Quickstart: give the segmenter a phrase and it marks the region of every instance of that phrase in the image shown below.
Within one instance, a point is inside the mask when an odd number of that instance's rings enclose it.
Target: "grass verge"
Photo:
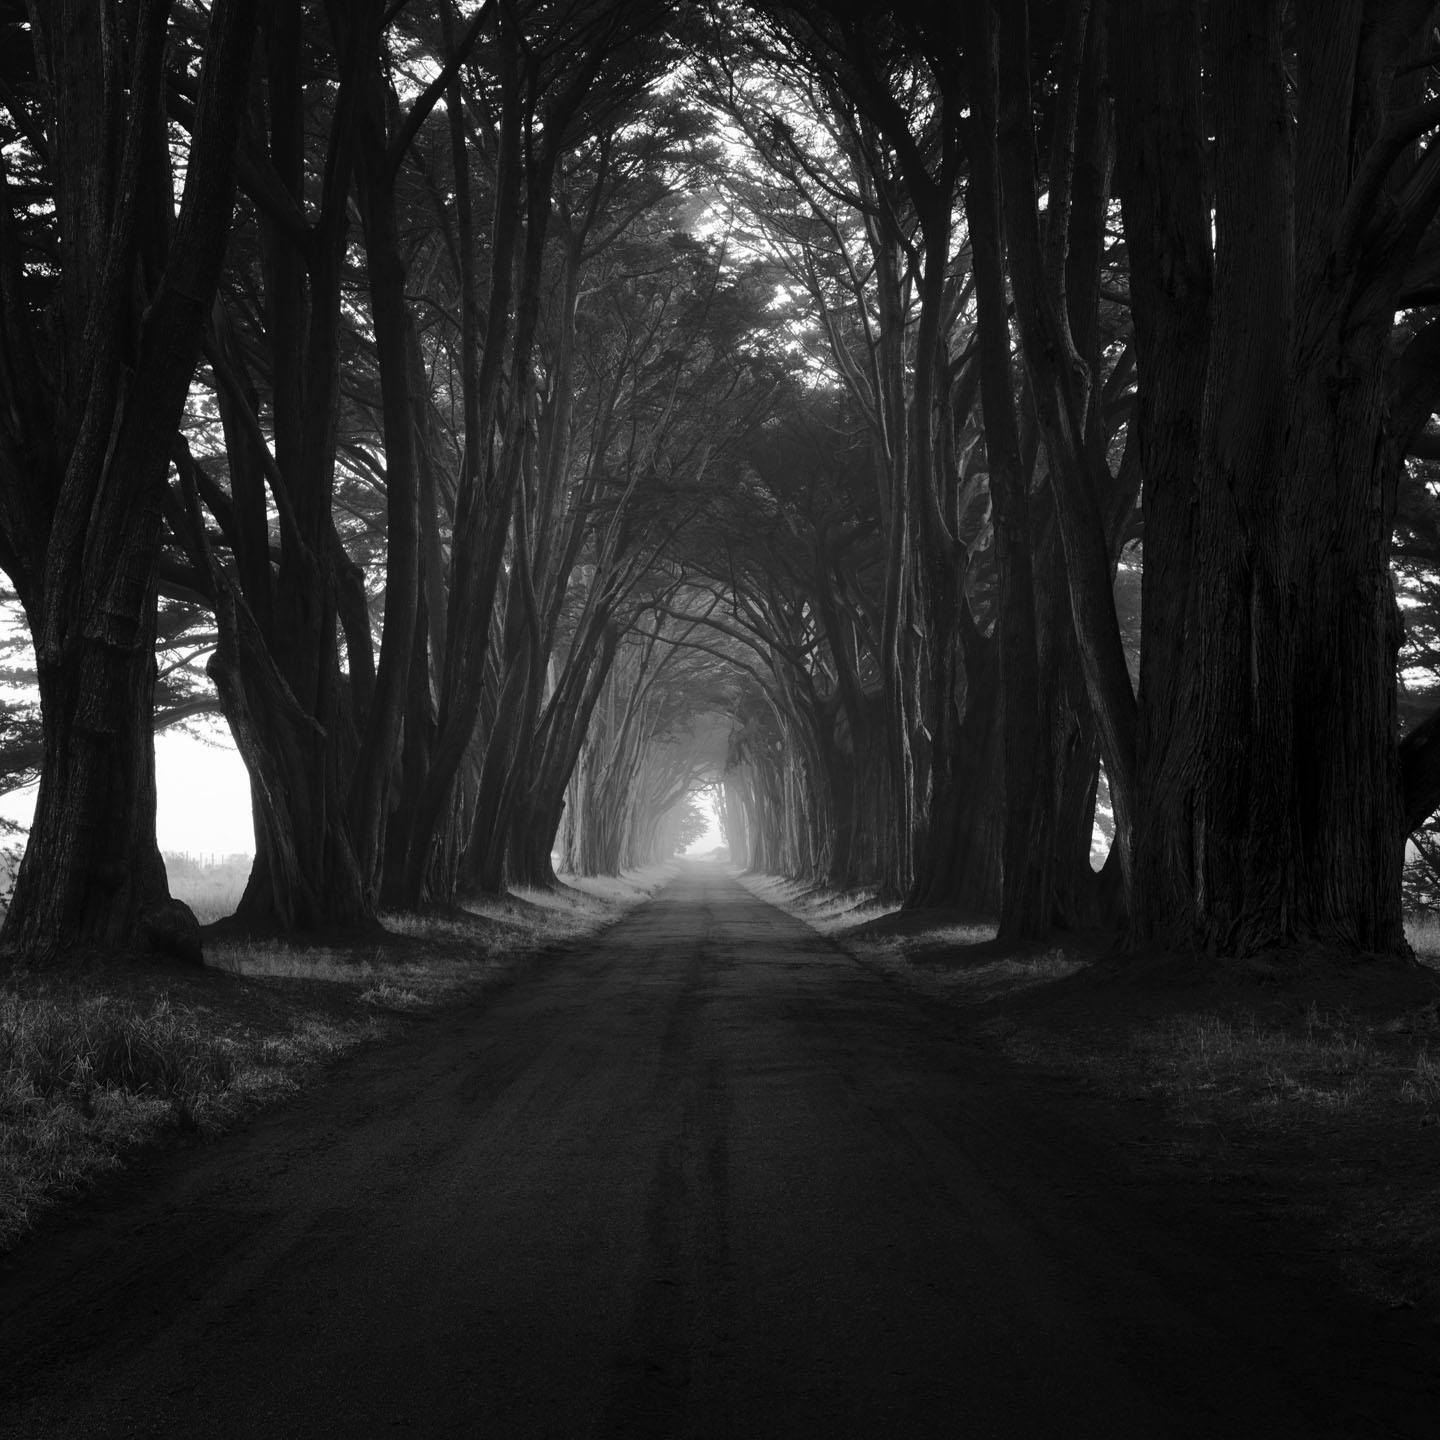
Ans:
[[[863,897],[803,889],[768,877],[744,877],[753,892],[808,922],[865,962],[972,1018],[974,1038],[1030,1069],[1052,1077],[1080,1103],[1099,1106],[1100,1118],[1142,1161],[1248,1198],[1278,1220],[1303,1262],[1341,1275],[1350,1287],[1384,1304],[1417,1308],[1440,1319],[1440,926],[1422,921],[1408,930],[1420,966],[1296,956],[1269,966],[1242,967],[1180,957],[1108,954],[1092,936],[1002,952],[988,928],[868,906]]]
[[[1016,994],[1074,974],[1086,966],[1093,949],[1084,942],[1068,947],[1059,944],[1000,954],[993,949],[994,929],[942,912],[902,912],[898,905],[881,905],[864,892],[841,892],[805,886],[770,876],[744,875],[738,878],[751,892],[803,920],[814,929],[837,940],[846,950],[937,999],[970,1004]]]
[[[358,1046],[400,1032],[414,1015],[473,1001],[522,962],[555,945],[596,933],[653,892],[673,871],[663,867],[617,879],[574,880],[558,892],[523,892],[443,917],[386,916],[389,940],[357,948],[328,948],[222,941],[208,945],[206,969],[102,965],[65,976],[25,972],[0,975],[0,1253],[10,1248],[42,1218],[121,1166],[142,1147],[179,1135],[211,1137],[257,1109],[295,1094],[329,1062]]]

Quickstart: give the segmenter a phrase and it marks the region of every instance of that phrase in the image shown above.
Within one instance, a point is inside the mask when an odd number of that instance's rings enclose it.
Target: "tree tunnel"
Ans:
[[[360,6],[346,22],[318,7],[220,5],[179,5],[172,45],[131,59],[165,64],[176,152],[209,208],[203,302],[175,316],[172,355],[198,358],[186,397],[168,377],[136,437],[153,439],[146,503],[126,511],[125,552],[85,540],[86,494],[120,494],[96,449],[88,472],[33,436],[15,443],[72,476],[75,555],[115,570],[53,595],[26,537],[48,531],[5,511],[4,559],[49,664],[96,628],[65,606],[109,594],[106,690],[130,717],[86,762],[131,774],[132,786],[60,794],[76,671],[46,702],[48,757],[35,835],[6,925],[7,944],[44,951],[94,931],[113,943],[162,897],[143,724],[157,702],[219,708],[250,774],[257,857],[234,924],[250,931],[318,932],[515,885],[638,865],[675,847],[697,788],[713,792],[736,861],[918,904],[1000,913],[1005,836],[1028,824],[1042,862],[1034,925],[1080,914],[1099,739],[1056,561],[1058,538],[1032,423],[1013,482],[1034,494],[1036,673],[1029,731],[1001,704],[1006,535],[980,408],[986,292],[960,193],[969,90],[951,6],[916,11],[572,0],[565,4]],[[16,19],[7,32],[7,160],[59,203],[6,211],[27,253],[98,257],[112,235],[60,183],[104,187],[96,156],[68,150],[57,172],[28,121],[50,106],[62,137],[78,136],[100,46],[59,55],[48,27]],[[1114,403],[1096,415],[1095,448],[1119,442],[1129,386],[1123,306],[1103,301],[1083,342]],[[22,262],[39,354],[69,343],[44,317],[52,291],[72,318],[90,302],[87,277]],[[6,412],[61,423],[84,399],[25,391]],[[1017,732],[1040,779],[1005,809]],[[164,145],[144,151],[155,172],[121,207],[176,181]],[[1120,473],[1107,545],[1118,555],[1129,471]],[[1005,343],[1000,384],[1012,401],[1025,394]],[[1091,288],[1121,262],[1102,248],[1091,256]],[[166,249],[157,231],[145,272],[158,276]]]
[[[1010,941],[1082,924],[1124,924],[1134,940],[1246,951],[1316,937],[1360,953],[1400,953],[1403,844],[1440,797],[1438,722],[1398,708],[1397,663],[1423,673],[1428,619],[1401,635],[1397,585],[1413,619],[1434,611],[1436,304],[1433,66],[1403,62],[1426,8],[1331,47],[1322,19],[1282,28],[1277,4],[1244,45],[1201,46],[1201,6],[1173,4],[1175,25],[1137,24],[1129,0],[1104,5],[595,0],[332,6],[177,0],[109,44],[100,17],[1,3],[0,558],[35,641],[44,757],[36,819],[2,934],[17,956],[139,945],[169,905],[155,838],[151,717],[207,705],[225,716],[250,776],[257,858],[234,924],[255,931],[320,932],[523,883],[635,864],[674,845],[696,786],[712,789],[741,863],[995,920]],[[1115,843],[1098,873],[1089,862],[1101,762]]]

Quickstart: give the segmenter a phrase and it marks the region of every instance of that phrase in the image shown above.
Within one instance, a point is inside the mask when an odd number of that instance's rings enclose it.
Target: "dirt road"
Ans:
[[[0,1269],[0,1434],[7,1436],[229,1436],[710,1437],[1226,1437],[1434,1435],[1440,1425],[1440,1357],[1433,1332],[1409,1315],[1371,1310],[1319,1285],[1247,1208],[1145,1171],[1054,1083],[1017,1076],[966,1039],[963,1019],[913,998],[716,871],[696,866],[588,948],[543,962],[476,1011],[419,1026],[413,1039],[363,1055],[302,1102],[218,1143],[159,1161],[78,1225],[40,1238]]]

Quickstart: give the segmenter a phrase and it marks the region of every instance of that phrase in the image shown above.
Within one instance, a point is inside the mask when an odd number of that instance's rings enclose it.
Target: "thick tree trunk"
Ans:
[[[382,93],[373,93],[360,182],[375,341],[382,396],[386,489],[386,567],[384,625],[373,693],[362,722],[359,752],[349,786],[349,820],[355,855],[368,898],[380,890],[387,805],[398,754],[419,602],[420,548],[418,458],[411,379],[412,325],[404,298],[405,272],[397,225],[394,167],[399,158],[385,154]],[[372,92],[381,92],[377,75],[371,80]]]
[[[1278,0],[1246,5],[1229,0],[1216,9],[1216,266],[1195,543],[1195,594],[1192,639],[1198,666],[1193,701],[1186,709],[1195,729],[1188,776],[1194,797],[1193,915],[1207,943],[1226,952],[1248,946],[1238,927],[1258,876],[1250,871],[1249,817],[1264,814],[1276,850],[1288,846],[1288,741],[1278,735],[1263,743],[1256,723],[1255,692],[1261,668],[1282,664],[1292,620],[1276,610],[1283,537],[1275,533],[1292,281],[1289,262],[1291,199]]]
[[[1342,0],[1291,10],[1277,0],[1221,0],[1210,12],[1216,249],[1191,600],[1182,640],[1162,660],[1194,665],[1194,690],[1177,694],[1188,723],[1170,728],[1183,782],[1158,840],[1167,844],[1151,916],[1179,908],[1197,939],[1215,950],[1244,953],[1304,943],[1364,953],[1403,952],[1399,886],[1405,825],[1396,737],[1395,663],[1399,632],[1387,565],[1402,444],[1389,431],[1390,342],[1404,272],[1440,198],[1402,159],[1408,122],[1427,111],[1397,109],[1397,62],[1433,7],[1400,7],[1388,15]],[[1163,72],[1177,71],[1194,110],[1198,59],[1183,33],[1167,34]],[[1187,269],[1174,260],[1197,247],[1193,212],[1181,241],[1169,243],[1172,278]],[[1169,174],[1196,164],[1193,114]],[[1147,240],[1142,228],[1131,242],[1138,283]],[[1186,403],[1178,392],[1165,406],[1183,425]],[[1188,858],[1189,896],[1179,881]]]
[[[1403,274],[1437,207],[1436,185],[1415,175],[1379,183],[1400,154],[1388,145],[1387,129],[1400,119],[1393,69],[1411,38],[1423,44],[1427,6],[1391,17],[1357,16],[1354,6],[1318,4],[1304,13],[1298,30],[1300,119],[1295,146],[1295,305],[1277,501],[1252,526],[1255,776],[1247,833],[1247,883],[1239,931],[1246,949],[1301,939],[1364,953],[1407,954],[1400,909],[1403,821],[1397,737],[1395,667],[1400,631],[1388,567],[1401,453],[1388,434],[1390,342]],[[1354,92],[1353,109],[1339,110],[1331,97]],[[1434,168],[1434,140],[1422,166]]]
[[[1211,273],[1206,142],[1202,117],[1200,5],[1197,0],[1115,0],[1117,13],[1111,29],[1117,120],[1117,175],[1128,247],[1138,380],[1129,444],[1136,447],[1143,480],[1145,518],[1137,740],[1138,807],[1131,934],[1138,940],[1188,938],[1194,901],[1193,808],[1188,767],[1196,646],[1185,639],[1194,583],[1201,409],[1208,358]]]
[[[212,568],[221,640],[210,669],[251,782],[258,858],[233,924],[256,933],[374,926],[374,848],[409,634],[391,636],[379,699],[363,576],[344,550],[333,523],[340,374],[340,341],[350,193],[373,74],[381,5],[365,0],[334,33],[339,75],[313,224],[296,224],[317,197],[310,183],[304,71],[306,31],[303,7],[292,3],[267,8],[264,38],[268,156],[275,186],[295,207],[290,219],[259,205],[260,256],[264,285],[265,396],[229,326],[219,321],[210,355],[218,379],[234,504],[216,511],[238,562],[233,575]],[[414,568],[412,457],[396,427],[407,423],[402,366],[404,327],[393,237],[385,235],[385,197],[371,190],[367,214],[376,243],[376,330],[384,358],[387,442],[394,436],[392,599],[402,629]],[[353,810],[363,829],[363,868],[357,864],[346,800],[361,743],[356,724],[364,726],[368,747]],[[344,629],[349,675],[341,672],[338,632]],[[269,433],[261,421],[262,398],[269,402]]]
[[[506,881],[508,886],[545,890],[557,889],[560,883],[554,869],[552,850],[559,829],[563,804],[563,793],[558,804],[552,802],[546,805],[525,803],[520,806],[512,818],[506,857]]]
[[[855,888],[861,883],[856,864],[856,832],[854,772],[857,758],[842,751],[832,742],[824,767],[824,777],[828,799],[830,842],[823,880],[828,886],[843,891]]]
[[[886,775],[891,825],[881,852],[882,874],[878,892],[881,901],[901,901],[908,895],[914,879],[916,808],[915,756],[912,740],[911,678],[907,673],[904,651],[908,650],[906,617],[911,565],[910,522],[901,469],[892,480],[887,552],[881,664],[885,702],[884,723]],[[753,842],[758,851],[769,847],[769,835],[757,833]]]
[[[37,392],[44,378],[13,369],[17,307],[7,309],[0,379],[0,548],[33,626],[46,756],[30,840],[0,940],[5,954],[46,964],[71,951],[164,948],[199,959],[195,918],[169,897],[156,843],[152,711],[155,596],[162,502],[170,458],[230,226],[236,122],[248,75],[256,8],[243,0],[217,0],[210,17],[185,184],[178,212],[173,211],[163,108],[169,7],[142,7],[122,50],[118,25],[95,24],[92,6],[36,7],[32,36],[53,100],[55,186],[62,259],[60,297],[67,321],[43,343],[59,363],[64,395]],[[47,462],[21,474],[10,469],[16,454]]]
[[[338,773],[340,759],[335,742],[297,701],[287,681],[272,661],[266,642],[242,601],[225,590],[216,608],[221,640],[208,668],[251,781],[258,857],[234,918],[235,927],[254,933],[322,932],[369,927],[375,923],[350,841]]]
[[[1251,818],[1244,932],[1249,946],[1299,938],[1368,953],[1405,953],[1400,884],[1404,850],[1395,679],[1400,630],[1388,562],[1397,477],[1379,441],[1384,393],[1383,348],[1390,317],[1372,324],[1369,345],[1356,344],[1354,331],[1293,396],[1287,421],[1291,441],[1286,461],[1287,529],[1296,544],[1282,576],[1294,635],[1287,668],[1259,675],[1261,731],[1257,762],[1277,764],[1286,747],[1293,759],[1276,799],[1287,806],[1289,823],[1277,828],[1268,807]],[[1352,377],[1337,388],[1335,374]]]
[[[975,277],[981,389],[998,589],[998,638],[1004,798],[1001,867],[1000,937],[1013,942],[1040,937],[1049,929],[1053,838],[1050,829],[1048,751],[1040,732],[1040,682],[1037,615],[1027,472],[1022,460],[1010,357],[1010,335],[1003,255],[999,160],[996,146],[998,62],[993,12],[988,4],[972,6],[968,57],[974,99],[969,133],[970,175],[966,196]]]
[[[944,783],[933,788],[926,842],[906,908],[952,908],[989,922],[999,914],[1002,895],[1003,761],[1004,728],[1001,716],[998,646],[971,632],[966,639],[961,676],[950,687],[960,711],[951,743],[954,756],[944,772]]]
[[[952,887],[964,880],[952,870],[950,851],[955,828],[961,821],[968,796],[960,795],[960,723],[956,698],[958,658],[957,583],[953,565],[945,563],[945,556],[932,552],[921,561],[925,660],[925,744],[915,747],[924,766],[915,789],[924,799],[923,811],[917,817],[911,885],[905,902],[907,909],[945,904]]]
[[[589,732],[606,681],[610,677],[620,637],[618,626],[603,611],[594,612],[563,677],[561,688],[552,697],[522,785],[516,787],[513,813],[508,825],[509,854],[519,842],[513,866],[507,857],[507,874],[543,874],[562,817],[565,793],[578,769],[582,775],[580,812],[574,819],[576,838],[573,868],[580,874],[608,873],[619,846],[620,805],[606,801],[604,779],[594,764],[583,761]],[[545,865],[539,865],[539,845],[544,845]]]
[[[1001,7],[999,140],[1006,239],[1021,349],[1049,462],[1050,487],[1063,548],[1075,633],[1115,806],[1117,846],[1129,909],[1133,893],[1133,846],[1138,807],[1136,768],[1136,708],[1114,606],[1113,569],[1099,485],[1100,464],[1088,433],[1094,378],[1074,344],[1065,297],[1065,226],[1047,214],[1047,235],[1042,239],[1035,189],[1036,161],[1026,6]],[[1069,177],[1052,176],[1051,209],[1059,205]],[[1085,51],[1085,65],[1100,63],[1093,49]],[[1084,44],[1083,26],[1076,42]]]
[[[144,618],[121,645],[118,636],[83,636],[78,596],[70,601],[76,612],[65,628],[78,637],[68,651],[42,659],[38,667],[45,749],[35,815],[4,929],[4,951],[44,965],[63,955],[155,951],[198,962],[201,958],[198,926],[187,908],[170,899],[164,866],[155,841],[156,802],[152,722],[154,675],[154,593],[143,605]]]
[[[504,891],[517,770],[526,768],[522,752],[524,730],[534,725],[539,717],[529,706],[531,656],[527,647],[512,656],[512,664],[499,698],[496,721],[488,733],[477,788],[477,801],[462,866],[460,885],[467,892],[500,893]]]

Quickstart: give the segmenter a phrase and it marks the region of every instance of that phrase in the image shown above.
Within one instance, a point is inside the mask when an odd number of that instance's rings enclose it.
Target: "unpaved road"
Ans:
[[[590,946],[539,964],[477,1010],[418,1026],[416,1036],[348,1062],[321,1091],[221,1142],[159,1160],[76,1224],[40,1237],[0,1269],[0,1436],[666,1437],[1247,1437],[1440,1435],[1440,1357],[1434,1332],[1409,1314],[1375,1311],[1319,1284],[1241,1202],[1150,1174],[1055,1083],[1014,1074],[965,1038],[963,1019],[915,999],[715,871],[696,866]]]

